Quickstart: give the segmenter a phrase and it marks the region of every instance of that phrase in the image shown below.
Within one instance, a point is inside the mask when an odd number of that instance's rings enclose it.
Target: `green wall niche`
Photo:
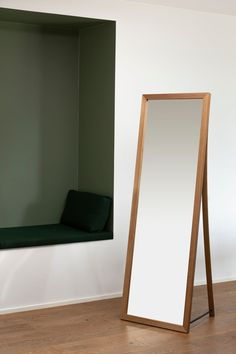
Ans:
[[[115,69],[115,23],[111,22],[89,27],[80,30],[79,61],[79,166],[79,189],[98,193],[113,196],[114,160],[114,91]]]
[[[78,189],[113,196],[114,160],[114,95],[115,61],[115,22],[55,15],[40,14],[23,11],[0,9],[0,45],[1,49],[0,62],[0,192],[0,227],[22,226],[57,223],[60,217],[68,189]]]
[[[0,63],[0,203],[0,227],[5,227],[54,223],[59,221],[68,188],[78,188],[78,35],[61,31],[57,31],[43,28],[37,25],[22,24],[10,22],[0,22],[0,44],[1,48]]]

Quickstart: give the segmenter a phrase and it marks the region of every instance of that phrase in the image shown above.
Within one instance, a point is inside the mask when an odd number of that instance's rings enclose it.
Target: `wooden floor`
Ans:
[[[124,354],[128,353],[141,354],[236,354],[236,282],[220,283],[214,286],[215,294],[216,318],[205,317],[192,325],[191,333],[187,335],[131,323],[119,320],[120,304],[120,299],[115,299],[34,311],[0,316],[0,354],[63,354]],[[204,298],[200,295],[200,299],[196,296],[194,304],[196,315],[203,310],[199,308],[204,306]]]

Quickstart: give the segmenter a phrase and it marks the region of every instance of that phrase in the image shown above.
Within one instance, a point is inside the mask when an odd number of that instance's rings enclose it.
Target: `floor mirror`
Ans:
[[[143,95],[142,102],[137,154],[131,216],[121,315],[122,319],[187,333],[190,329],[193,292],[200,212],[202,211],[205,259],[209,315],[214,316],[209,234],[207,192],[207,151],[210,93],[185,93],[181,94],[151,94]]]

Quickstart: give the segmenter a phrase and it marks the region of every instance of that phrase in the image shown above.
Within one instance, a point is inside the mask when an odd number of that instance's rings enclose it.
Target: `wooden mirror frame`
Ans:
[[[130,225],[126,264],[123,293],[121,312],[121,319],[131,321],[186,333],[188,333],[190,329],[191,318],[192,303],[195,271],[197,248],[201,203],[202,201],[204,244],[207,285],[208,301],[209,311],[201,316],[207,315],[214,316],[214,305],[212,279],[209,233],[208,210],[207,183],[207,155],[208,129],[211,93],[172,93],[170,94],[146,94],[142,96],[141,113],[139,131],[137,154],[134,183],[132,204]],[[139,197],[140,182],[142,170],[143,154],[145,131],[147,119],[148,100],[180,100],[182,99],[186,100],[203,99],[201,123],[196,180],[193,212],[190,249],[189,255],[188,270],[185,300],[185,304],[183,322],[184,326],[135,316],[127,314],[128,308],[129,296],[134,247]]]

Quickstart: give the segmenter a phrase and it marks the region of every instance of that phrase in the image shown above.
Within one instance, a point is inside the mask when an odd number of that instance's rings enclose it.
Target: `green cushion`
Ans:
[[[48,245],[81,242],[94,241],[112,239],[113,237],[112,232],[107,231],[90,233],[83,231],[61,224],[53,224],[51,225],[30,226],[24,227],[0,228],[0,249],[4,249],[35,246]]]
[[[72,190],[71,189],[68,193],[64,210],[61,219],[61,223],[81,229],[90,232],[95,232],[104,230],[104,228],[108,220],[110,212],[111,206],[111,198],[91,193]]]

